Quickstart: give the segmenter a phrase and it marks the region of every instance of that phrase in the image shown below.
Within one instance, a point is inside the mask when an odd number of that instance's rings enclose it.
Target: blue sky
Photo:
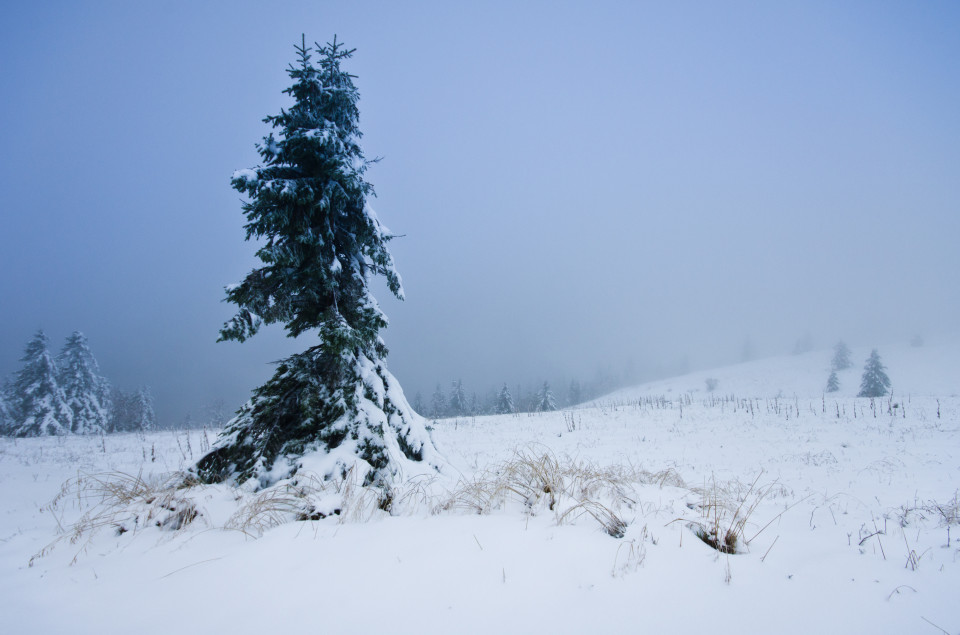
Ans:
[[[74,329],[85,331],[105,373],[120,386],[152,385],[161,418],[171,424],[217,397],[234,406],[271,373],[271,361],[310,345],[309,336],[288,341],[278,327],[247,342],[214,344],[220,324],[232,314],[222,291],[254,265],[253,245],[244,243],[239,195],[228,186],[233,170],[257,165],[254,145],[268,131],[261,119],[283,107],[294,42],[339,38],[358,50],[346,68],[357,76],[366,153],[384,159],[367,174],[379,194],[373,204],[383,222],[402,237],[390,244],[408,294],[404,304],[378,293],[391,322],[389,364],[410,395],[461,376],[470,392],[508,383],[593,377],[599,369],[631,368],[640,376],[737,361],[748,338],[760,355],[785,353],[807,331],[824,348],[841,337],[858,346],[955,333],[960,302],[960,69],[960,7],[954,3],[525,3],[253,3],[50,3],[7,6],[0,30],[0,124],[7,151],[0,156],[0,187],[4,193],[0,256],[0,376],[15,372],[24,345],[36,328],[46,329],[56,347]]]

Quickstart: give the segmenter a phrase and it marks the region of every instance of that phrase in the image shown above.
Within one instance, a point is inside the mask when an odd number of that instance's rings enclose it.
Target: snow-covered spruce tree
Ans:
[[[448,408],[447,403],[440,384],[438,383],[432,397],[431,401],[430,416],[434,418],[442,418],[447,416]]]
[[[839,380],[837,374],[834,369],[830,374],[826,386],[826,392],[831,393],[839,391]]]
[[[547,411],[553,411],[557,409],[555,398],[549,386],[548,382],[544,381],[543,385],[537,395],[536,411],[540,412]]]
[[[56,360],[59,384],[63,391],[72,415],[71,432],[79,434],[93,434],[107,431],[110,412],[110,396],[111,388],[109,382],[100,375],[99,367],[87,343],[86,337],[80,331],[75,331],[67,340]]]
[[[156,429],[157,425],[157,421],[154,409],[154,401],[152,393],[148,386],[141,386],[130,396],[129,413],[129,418],[125,430],[133,432],[140,431],[147,431]]]
[[[852,367],[853,363],[851,359],[851,351],[843,341],[839,341],[834,347],[834,355],[831,362],[831,369],[835,371],[845,370]]]
[[[247,238],[264,241],[257,255],[264,265],[250,272],[240,284],[227,288],[227,300],[239,306],[238,313],[221,328],[220,340],[246,341],[264,324],[282,323],[292,338],[317,328],[320,343],[280,361],[272,378],[259,388],[228,425],[214,447],[196,466],[197,475],[206,482],[257,480],[262,488],[293,475],[306,464],[323,478],[343,476],[356,464],[364,483],[387,489],[402,472],[421,471],[425,464],[438,465],[437,456],[422,419],[415,414],[383,361],[388,351],[378,333],[388,323],[367,285],[370,275],[383,275],[391,292],[402,300],[401,282],[386,244],[391,237],[367,202],[374,188],[363,178],[369,164],[360,146],[358,91],[340,64],[354,53],[335,40],[331,44],[297,47],[298,61],[287,69],[293,85],[284,91],[295,103],[265,121],[275,129],[257,146],[263,165],[234,173],[231,185],[250,199],[243,206]],[[316,66],[311,60],[312,49],[320,55]]]
[[[569,404],[574,406],[582,402],[582,390],[580,382],[574,379],[570,383],[568,394]]]
[[[114,388],[111,392],[111,410],[106,429],[108,433],[136,432],[137,431],[150,429],[154,426],[150,422],[154,420],[152,405],[152,398],[147,387],[142,387],[134,391],[129,392]],[[142,428],[143,422],[147,422],[148,427]]]
[[[458,379],[451,382],[451,390],[448,405],[448,410],[449,416],[457,417],[460,416],[465,416],[469,413],[469,408],[462,381]]]
[[[124,391],[114,386],[111,390],[110,397],[111,408],[107,423],[105,430],[107,433],[122,432],[127,431],[134,416],[132,413],[133,394]]]
[[[23,366],[16,376],[12,387],[15,416],[12,431],[15,436],[25,437],[69,434],[72,428],[72,414],[63,391],[57,382],[58,372],[55,361],[48,349],[48,340],[43,331],[38,331],[25,348],[25,354],[21,359]]]
[[[888,392],[891,386],[891,382],[881,361],[877,350],[873,349],[872,353],[866,361],[862,377],[860,391],[857,397],[868,397],[872,398],[885,396]]]
[[[498,394],[496,408],[496,414],[512,414],[515,410],[513,399],[506,383],[504,383]]]

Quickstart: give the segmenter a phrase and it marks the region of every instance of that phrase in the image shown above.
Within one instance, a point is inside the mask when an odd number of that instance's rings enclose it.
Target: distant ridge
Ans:
[[[589,403],[596,404],[613,401],[629,401],[651,396],[666,396],[689,393],[700,396],[708,396],[707,379],[716,379],[715,396],[734,395],[738,397],[818,397],[825,393],[833,352],[830,348],[801,354],[767,358],[646,383],[612,392]],[[876,346],[890,378],[895,396],[960,396],[960,338],[951,338],[926,343],[918,348],[905,343]],[[833,397],[857,397],[863,366],[873,347],[852,348],[853,367],[839,372],[840,390],[827,395]]]

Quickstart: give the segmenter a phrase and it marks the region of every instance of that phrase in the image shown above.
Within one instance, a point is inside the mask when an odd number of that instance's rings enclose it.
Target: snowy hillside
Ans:
[[[213,438],[199,431],[0,440],[0,606],[7,633],[221,632],[432,633],[960,633],[956,594],[960,579],[960,410],[956,346],[928,346],[879,348],[897,393],[894,399],[854,399],[865,350],[853,350],[854,368],[843,372],[841,393],[822,397],[830,361],[829,351],[760,361],[635,387],[567,412],[441,420],[432,424],[433,438],[449,464],[437,479],[416,479],[399,486],[388,506],[348,482],[339,484],[347,502],[336,516],[296,521],[303,508],[326,511],[323,485],[309,481],[256,494],[229,488],[155,479],[192,465]],[[707,393],[705,378],[717,378],[717,390]]]
[[[701,395],[707,393],[706,380],[711,377],[718,381],[714,392],[718,395],[761,398],[784,397],[818,398],[823,395],[831,367],[832,350],[826,349],[802,354],[757,360],[722,368],[692,373],[679,377],[647,383],[640,386],[620,390],[595,402],[626,401],[655,396],[688,393]],[[904,343],[884,346],[877,348],[891,380],[894,394],[903,397],[914,395],[957,396],[960,392],[960,339],[951,338],[944,341],[916,347]],[[856,348],[851,353],[852,367],[839,372],[840,390],[832,396],[854,397],[858,394],[864,362],[871,352],[871,348]]]

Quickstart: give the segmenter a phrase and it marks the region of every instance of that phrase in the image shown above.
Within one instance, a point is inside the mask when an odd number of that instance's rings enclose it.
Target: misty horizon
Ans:
[[[411,402],[461,378],[469,393],[550,381],[561,398],[570,380],[590,381],[601,372],[633,382],[739,362],[748,347],[755,358],[789,353],[808,334],[817,350],[842,340],[854,348],[954,337],[960,301],[956,239],[960,229],[960,84],[953,60],[960,58],[957,7],[692,5],[681,7],[533,5],[469,7],[296,4],[268,16],[251,4],[157,7],[55,4],[13,8],[1,29],[5,98],[0,110],[8,146],[0,171],[5,198],[1,285],[0,379],[16,373],[24,346],[38,328],[46,331],[54,354],[73,330],[85,332],[104,375],[119,387],[152,386],[161,425],[171,426],[219,398],[233,409],[273,372],[273,362],[313,344],[315,334],[289,339],[275,326],[244,343],[216,343],[219,328],[232,313],[222,289],[242,278],[254,263],[255,243],[245,242],[240,197],[229,187],[232,171],[258,165],[255,146],[270,129],[261,120],[288,104],[286,67],[294,60],[293,44],[337,38],[358,51],[344,66],[357,77],[365,154],[383,159],[366,174],[379,196],[371,202],[384,224],[400,236],[389,243],[407,298],[397,302],[376,279],[374,292],[389,320],[387,362]]]

